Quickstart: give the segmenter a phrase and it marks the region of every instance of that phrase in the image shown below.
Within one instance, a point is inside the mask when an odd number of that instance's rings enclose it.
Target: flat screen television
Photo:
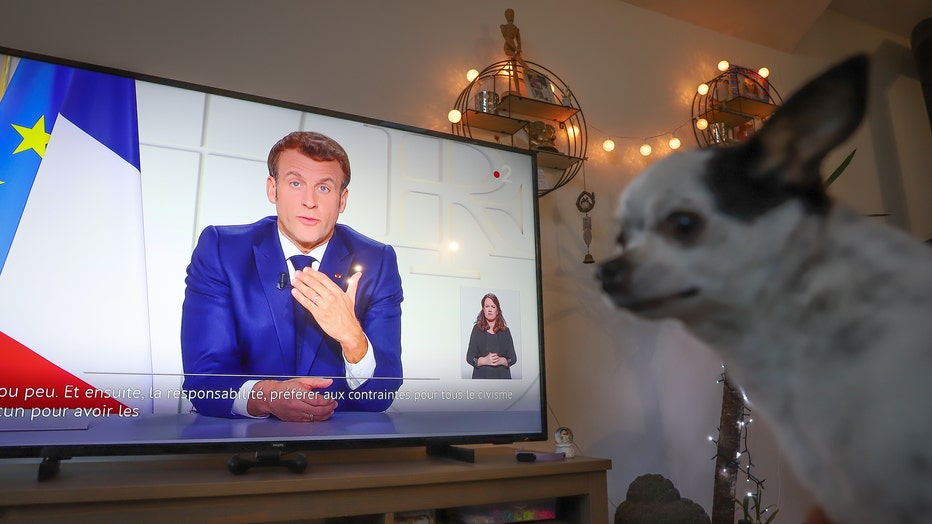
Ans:
[[[8,81],[0,108],[0,458],[21,457],[315,449],[319,448],[506,443],[546,439],[546,424],[536,160],[528,151],[361,117],[2,48],[3,74]],[[228,418],[197,414],[184,383],[180,330],[186,271],[201,232],[209,225],[249,224],[276,213],[265,192],[269,149],[277,140],[294,130],[314,130],[335,139],[348,151],[352,172],[347,206],[338,221],[395,250],[403,291],[401,333],[403,381],[386,410],[371,412],[337,412],[326,422],[294,423],[276,419]],[[495,293],[517,351],[510,379],[474,379],[465,353],[485,294]]]

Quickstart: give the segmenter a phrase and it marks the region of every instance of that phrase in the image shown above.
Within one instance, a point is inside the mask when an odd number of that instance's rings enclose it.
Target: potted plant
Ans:
[[[763,507],[760,498],[760,492],[757,494],[748,493],[744,498],[743,502],[735,499],[735,503],[743,510],[743,516],[738,520],[738,524],[770,524],[775,518],[779,511],[774,504]]]

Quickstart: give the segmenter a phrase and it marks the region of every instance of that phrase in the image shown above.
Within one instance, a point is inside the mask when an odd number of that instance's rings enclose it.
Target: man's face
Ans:
[[[321,162],[307,157],[296,150],[290,149],[282,152],[278,160],[278,171],[277,180],[270,176],[267,180],[267,194],[269,201],[276,206],[278,227],[293,243],[305,252],[329,240],[332,235],[339,214],[343,212],[347,201],[348,189],[340,189],[344,176],[339,164],[336,160]]]

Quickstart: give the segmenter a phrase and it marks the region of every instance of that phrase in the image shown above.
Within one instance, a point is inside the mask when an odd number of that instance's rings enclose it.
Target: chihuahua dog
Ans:
[[[906,233],[860,215],[828,197],[819,168],[825,155],[853,134],[865,115],[868,59],[858,55],[832,68],[795,93],[753,137],[735,146],[687,151],[658,160],[628,185],[619,203],[618,256],[599,266],[601,285],[614,304],[645,318],[677,318],[698,338],[720,353],[729,375],[762,416],[770,420],[783,451],[828,518],[841,524],[932,523],[932,250]]]

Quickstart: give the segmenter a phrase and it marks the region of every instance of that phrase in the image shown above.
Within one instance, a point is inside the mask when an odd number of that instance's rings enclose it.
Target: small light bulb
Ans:
[[[353,271],[356,272],[360,272],[363,270],[363,266],[361,264],[357,264],[353,266]]]
[[[704,130],[708,128],[708,122],[707,120],[703,118],[699,118],[695,124],[698,130]]]
[[[758,70],[758,75],[762,78],[766,78],[770,75],[770,71],[767,67],[763,67]]]
[[[723,60],[719,62],[717,66],[718,70],[724,72],[728,70],[730,66],[729,62],[725,60]]]
[[[639,151],[641,155],[646,157],[650,155],[652,151],[652,149],[650,145],[645,143],[640,147]]]
[[[579,126],[576,125],[572,125],[567,127],[567,133],[568,137],[572,140],[579,136],[580,130]]]
[[[454,241],[450,241],[452,242],[449,242],[448,247],[450,251],[458,251],[460,246],[459,246],[458,242]]]
[[[473,82],[479,75],[479,71],[475,69],[471,69],[466,72],[466,77],[469,82]]]
[[[679,149],[681,146],[681,140],[674,136],[669,140],[669,147],[673,150]]]
[[[602,147],[604,151],[609,152],[613,151],[615,149],[615,145],[614,141],[610,139],[606,139],[602,144]]]
[[[452,109],[448,114],[448,120],[452,123],[459,123],[462,117],[462,113],[459,110],[455,109]]]
[[[699,95],[706,95],[709,91],[709,85],[705,83],[703,83],[698,86],[697,91]]]

